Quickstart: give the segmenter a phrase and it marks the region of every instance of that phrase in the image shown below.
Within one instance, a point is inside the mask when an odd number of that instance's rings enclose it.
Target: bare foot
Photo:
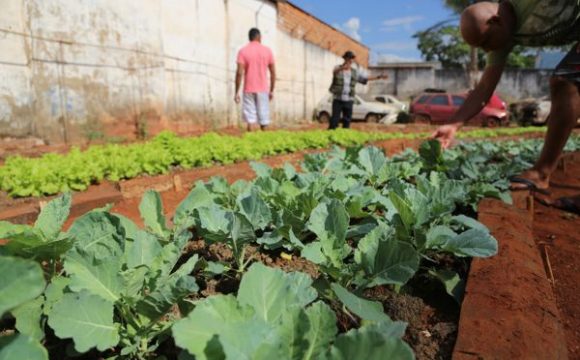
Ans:
[[[549,175],[548,175],[537,170],[532,169],[522,173],[521,175],[517,176],[517,178],[528,180],[535,185],[537,189],[545,190],[549,188]],[[526,190],[530,189],[530,185],[525,183],[513,182],[510,187],[513,190]]]

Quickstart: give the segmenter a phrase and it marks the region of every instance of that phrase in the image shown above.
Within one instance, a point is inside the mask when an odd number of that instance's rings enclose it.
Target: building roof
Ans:
[[[358,40],[355,39],[349,35],[333,26],[329,24],[305,10],[296,5],[290,1],[286,0],[268,0],[275,3],[284,3],[289,5],[303,13],[313,18],[322,24],[323,24],[331,28],[347,37],[354,42],[368,49],[370,49],[369,47]]]
[[[441,62],[394,62],[392,63],[380,63],[376,65],[370,66],[370,69],[386,69],[407,68],[422,68],[441,69]]]

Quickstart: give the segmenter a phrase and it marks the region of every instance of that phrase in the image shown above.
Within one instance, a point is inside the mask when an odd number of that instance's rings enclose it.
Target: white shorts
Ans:
[[[269,97],[269,93],[243,93],[243,118],[247,123],[252,124],[259,122],[260,125],[265,126],[270,124]]]

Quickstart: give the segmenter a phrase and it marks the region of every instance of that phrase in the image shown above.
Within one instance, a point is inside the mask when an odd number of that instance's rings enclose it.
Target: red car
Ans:
[[[451,117],[459,108],[464,103],[468,93],[425,92],[417,97],[411,104],[410,111],[414,122],[438,125],[447,123]],[[506,126],[509,122],[506,105],[495,93],[489,102],[479,114],[467,123],[469,125],[476,125],[488,127]]]

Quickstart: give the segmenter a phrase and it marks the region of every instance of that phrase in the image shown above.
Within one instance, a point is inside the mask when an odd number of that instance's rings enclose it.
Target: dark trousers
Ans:
[[[334,129],[338,128],[339,122],[341,119],[343,128],[350,128],[350,124],[352,119],[353,107],[353,101],[344,101],[335,99],[332,104],[332,116],[330,120],[329,129]]]

